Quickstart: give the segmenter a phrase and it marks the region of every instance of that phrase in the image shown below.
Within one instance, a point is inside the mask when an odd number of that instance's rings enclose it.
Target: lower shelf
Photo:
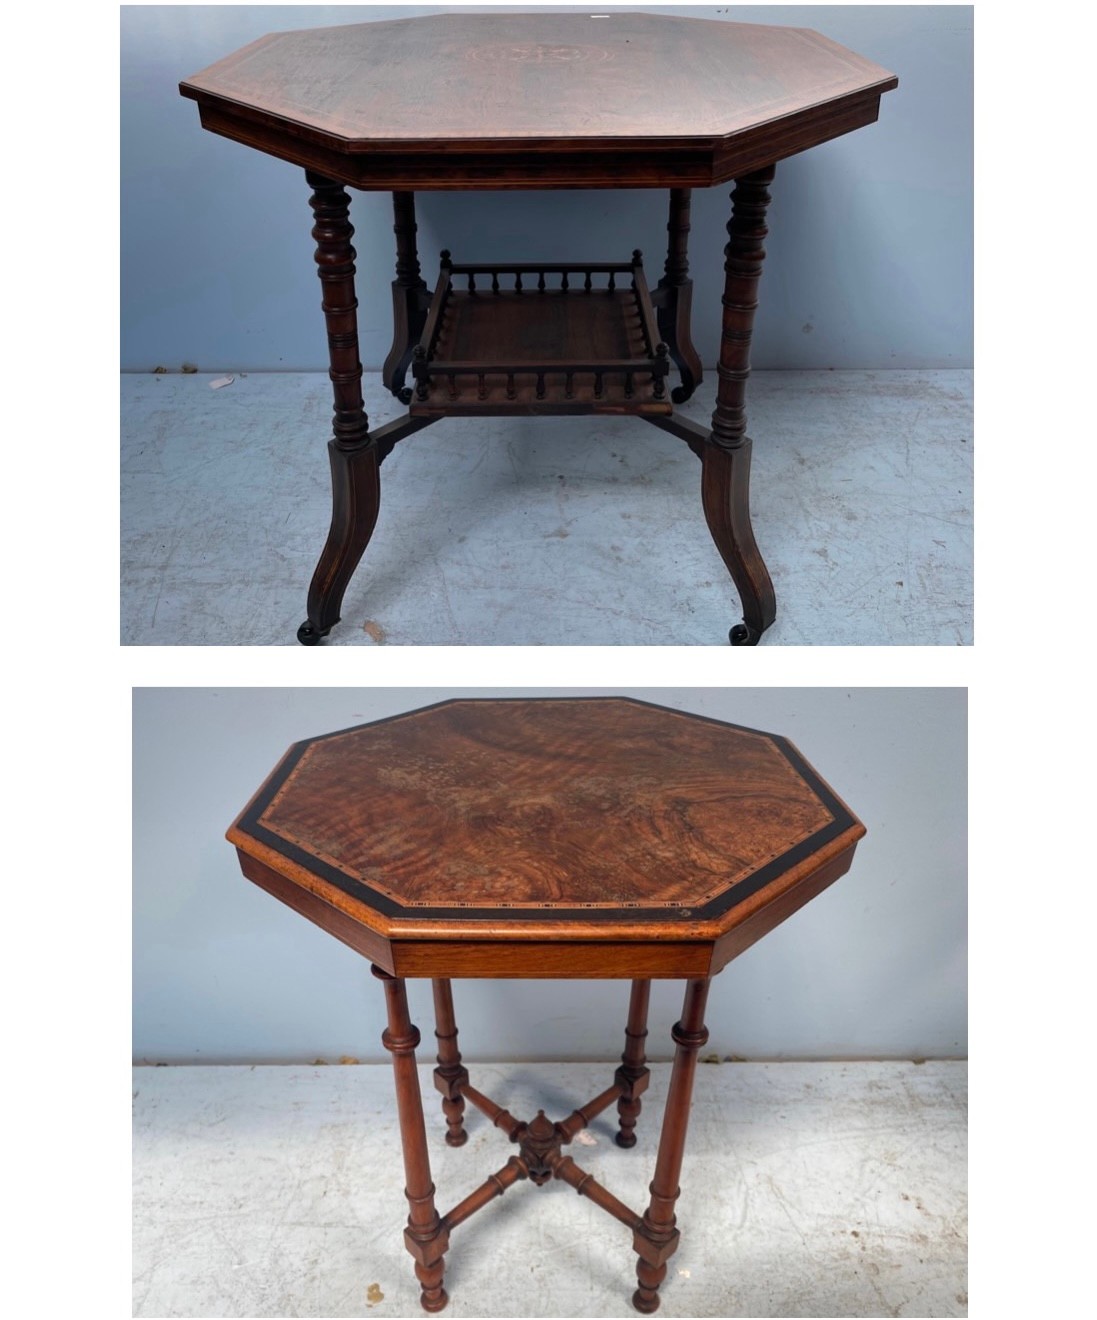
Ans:
[[[409,411],[414,415],[503,415],[592,413],[666,415],[673,412],[666,381],[669,368],[669,350],[657,341],[656,323],[637,254],[632,264],[545,268],[537,266],[478,267],[443,265],[430,314],[412,366],[415,382]]]

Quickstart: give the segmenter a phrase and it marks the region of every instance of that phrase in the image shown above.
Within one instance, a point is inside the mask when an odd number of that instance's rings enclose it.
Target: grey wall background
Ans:
[[[849,874],[726,968],[713,983],[709,1015],[710,1050],[752,1058],[951,1057],[966,1054],[966,691],[962,689],[654,689],[616,689],[618,693],[789,735],[869,827]],[[234,1062],[381,1059],[382,998],[366,961],[242,878],[224,831],[292,741],[457,696],[500,695],[499,689],[136,689],[134,696],[134,1054],[137,1061]],[[469,1059],[609,1059],[619,1055],[628,993],[627,982],[461,982],[454,985],[463,1050]],[[681,1008],[681,983],[660,981],[653,990],[649,1043],[651,1058],[671,1057],[669,1031]],[[408,982],[413,1015],[428,1042],[433,1028],[429,982]],[[605,689],[507,689],[505,696],[607,694]]]
[[[970,368],[972,356],[972,13],[968,6],[635,6],[631,8],[718,19],[812,27],[898,73],[901,87],[883,98],[880,122],[784,162],[778,168],[754,357],[755,368]],[[325,348],[303,171],[201,130],[195,105],[177,93],[178,81],[267,32],[439,12],[440,6],[127,6],[122,9],[121,84],[122,368],[141,371],[193,362],[205,370],[326,370]],[[458,259],[553,259],[614,256],[642,247],[650,270],[660,274],[665,250],[666,199],[663,191],[419,194],[420,251],[431,283],[439,249],[449,246]],[[368,371],[379,369],[391,338],[392,218],[389,194],[354,194],[362,362]],[[718,339],[729,187],[695,191],[691,240],[695,339],[705,362],[714,360]]]

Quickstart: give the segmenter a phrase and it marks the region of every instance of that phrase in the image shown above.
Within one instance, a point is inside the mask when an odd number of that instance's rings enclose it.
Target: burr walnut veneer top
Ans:
[[[548,700],[458,700],[299,743],[289,752],[230,830],[246,875],[397,975],[687,975],[713,971],[846,870],[863,827],[786,739],[626,699]]]
[[[205,128],[361,187],[431,187],[612,186],[718,182],[876,120],[880,95],[898,84],[895,75],[811,30],[613,11],[602,17],[573,13],[449,14],[276,33],[263,37],[180,83],[180,92],[198,102]]]

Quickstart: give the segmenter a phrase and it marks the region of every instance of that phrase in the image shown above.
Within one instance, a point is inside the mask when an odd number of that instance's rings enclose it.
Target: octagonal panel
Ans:
[[[359,187],[621,186],[718,182],[874,121],[881,94],[898,84],[893,74],[812,30],[614,11],[602,17],[573,13],[447,14],[270,34],[182,81],[179,91],[199,103],[204,127]]]
[[[409,141],[437,136],[453,139],[556,137],[715,137],[737,132],[772,117],[894,80],[887,71],[809,29],[617,12],[601,18],[582,14],[450,14],[270,34],[185,81],[184,88],[216,94],[353,143]],[[424,113],[428,105],[446,110],[444,119],[432,125]]]
[[[250,839],[386,916],[491,920],[691,923],[717,917],[859,824],[789,742],[779,737],[625,699],[455,701],[297,744],[241,817],[229,837],[246,851]]]

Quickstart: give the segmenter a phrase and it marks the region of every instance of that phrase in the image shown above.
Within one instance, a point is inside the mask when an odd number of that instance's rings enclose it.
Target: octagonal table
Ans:
[[[775,618],[774,589],[752,532],[749,508],[750,439],[746,436],[745,387],[775,162],[876,120],[881,94],[898,85],[894,75],[810,30],[618,12],[607,14],[453,14],[272,34],[181,82],[181,93],[197,101],[204,128],[304,167],[310,186],[335,402],[330,458],[333,488],[332,524],[311,584],[299,641],[314,645],[338,622],[345,590],[372,535],[379,509],[379,467],[399,440],[445,416],[617,414],[635,415],[685,441],[702,462],[701,503],[711,534],[740,595],[744,620],[729,632],[732,644],[754,644]],[[663,275],[650,289],[640,253],[599,254],[571,263],[493,261],[488,253],[460,263],[444,250],[433,294],[420,275],[413,196],[418,189],[669,188],[668,250]],[[383,383],[409,407],[406,415],[372,431],[363,404],[347,187],[393,192],[397,252],[393,343],[383,369]],[[716,407],[709,429],[673,412],[701,381],[702,365],[691,340],[687,243],[692,188],[736,180],[727,246]]]
[[[443,1265],[451,1231],[518,1181],[564,1180],[630,1229],[638,1258],[636,1309],[652,1313],[678,1239],[675,1211],[697,1053],[707,1040],[704,1011],[711,978],[735,957],[847,871],[864,828],[787,739],[626,699],[456,700],[293,745],[228,832],[245,876],[372,961],[384,987],[389,1018],[382,1042],[393,1055],[410,1213],[405,1235],[428,1312],[444,1308]],[[632,981],[622,1059],[611,1086],[561,1120],[521,1120],[472,1086],[459,1052],[451,980],[459,978],[624,978]],[[638,1214],[585,1172],[563,1149],[594,1117],[616,1102],[621,1147],[632,1147],[648,1076],[644,1040],[652,978],[683,978],[686,987],[649,1205]],[[437,1212],[414,1052],[421,1038],[408,1017],[407,977],[432,978],[437,1022],[439,1088],[450,1146],[464,1143],[466,1102],[483,1112],[518,1148],[500,1169],[442,1216]]]

